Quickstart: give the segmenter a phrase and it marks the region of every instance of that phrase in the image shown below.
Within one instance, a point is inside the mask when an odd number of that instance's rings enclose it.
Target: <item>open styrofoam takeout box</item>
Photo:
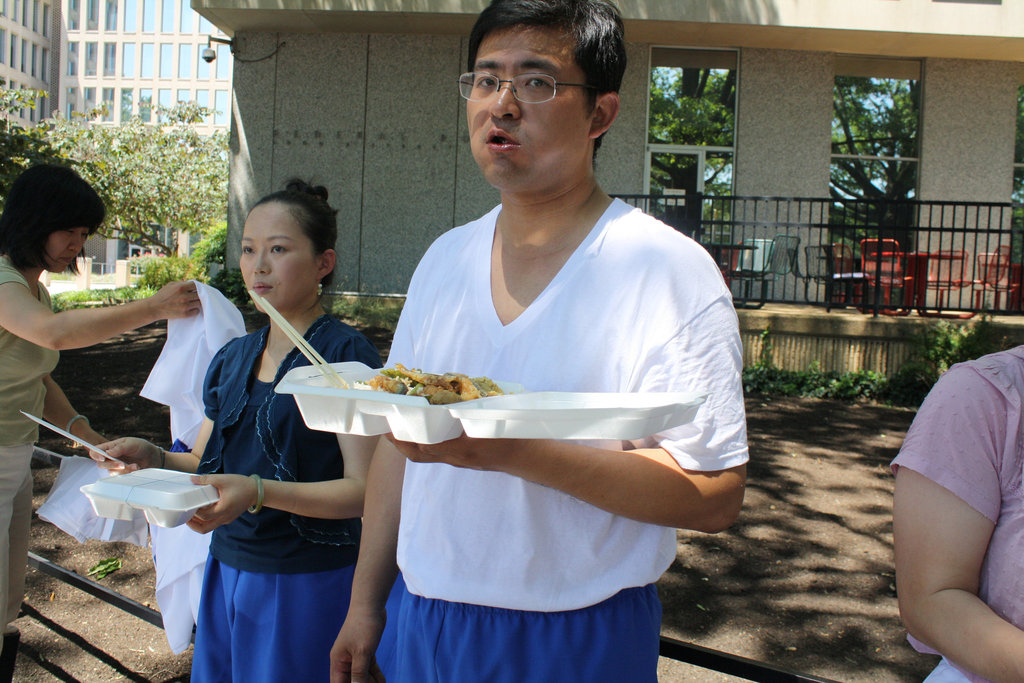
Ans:
[[[343,389],[335,387],[315,366],[304,366],[290,370],[275,389],[278,393],[293,395],[306,423],[310,428],[344,434],[377,435],[391,432],[399,440],[421,443],[436,443],[465,434],[478,438],[640,439],[691,421],[706,396],[682,393],[605,393],[527,392],[519,385],[497,381],[506,394],[447,405],[430,405],[424,397],[392,394],[357,388]],[[380,372],[359,362],[331,363],[332,368],[350,385],[367,381]]]
[[[165,527],[176,527],[188,521],[199,508],[217,501],[218,495],[216,488],[210,485],[198,485],[191,482],[191,474],[158,468],[150,468],[123,474],[116,474],[81,487],[81,491],[88,497],[97,515],[108,518],[128,520],[133,518],[135,510],[141,510],[149,523]]]

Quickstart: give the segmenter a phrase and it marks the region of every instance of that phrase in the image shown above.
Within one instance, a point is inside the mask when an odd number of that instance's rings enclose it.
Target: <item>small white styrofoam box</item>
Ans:
[[[467,435],[476,438],[526,438],[634,440],[641,439],[692,421],[707,396],[682,393],[614,393],[528,392],[528,393],[489,397],[449,406],[450,412],[459,419]]]
[[[174,527],[186,523],[200,507],[218,501],[217,489],[210,485],[198,485],[191,482],[191,474],[158,468],[150,468],[124,474],[116,474],[81,487],[81,491],[88,497],[97,516],[116,519],[132,519],[134,509],[142,510],[148,522],[165,527]]]

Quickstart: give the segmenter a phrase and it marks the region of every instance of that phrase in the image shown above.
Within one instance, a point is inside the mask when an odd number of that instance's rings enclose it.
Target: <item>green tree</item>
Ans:
[[[146,123],[136,116],[118,126],[98,125],[93,121],[103,112],[99,110],[86,116],[76,115],[70,119],[59,117],[54,120],[51,135],[54,145],[63,152],[79,160],[79,170],[103,198],[108,208],[108,220],[101,231],[104,236],[125,239],[168,255],[176,252],[179,232],[203,234],[224,220],[227,203],[227,138],[223,132],[201,135],[196,126],[212,112],[193,103],[183,103],[171,109],[159,108],[156,123]]]
[[[10,89],[3,87],[6,83],[0,78],[0,208],[12,182],[27,167],[41,163],[56,163],[70,165],[71,161],[51,145],[48,135],[48,127],[43,124],[26,128],[16,123],[12,120],[20,110],[34,108],[39,98],[46,94],[41,91],[25,89]]]

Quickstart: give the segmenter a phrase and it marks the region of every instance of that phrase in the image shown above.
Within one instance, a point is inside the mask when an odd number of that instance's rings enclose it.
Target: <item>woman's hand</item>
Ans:
[[[232,522],[247,510],[249,506],[256,503],[257,495],[257,484],[251,477],[234,474],[213,474],[192,476],[193,483],[203,485],[212,485],[217,489],[219,498],[217,502],[200,508],[187,523],[190,528],[200,533],[207,533],[222,525]]]
[[[96,453],[89,451],[89,455],[101,468],[119,470],[125,472],[130,472],[147,468],[160,467],[164,462],[165,457],[162,449],[148,441],[135,437],[124,437],[96,445],[109,455],[120,460],[123,464],[107,459]]]
[[[201,307],[196,285],[194,281],[182,281],[165,284],[158,292],[148,299],[148,303],[154,308],[157,319],[167,319],[188,317],[199,313]]]

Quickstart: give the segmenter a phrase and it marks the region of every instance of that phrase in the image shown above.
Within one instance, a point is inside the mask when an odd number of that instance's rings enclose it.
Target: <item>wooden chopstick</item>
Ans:
[[[349,389],[349,385],[282,315],[266,300],[255,292],[250,290],[249,295],[268,315],[282,330],[305,357],[316,367],[338,388]]]

